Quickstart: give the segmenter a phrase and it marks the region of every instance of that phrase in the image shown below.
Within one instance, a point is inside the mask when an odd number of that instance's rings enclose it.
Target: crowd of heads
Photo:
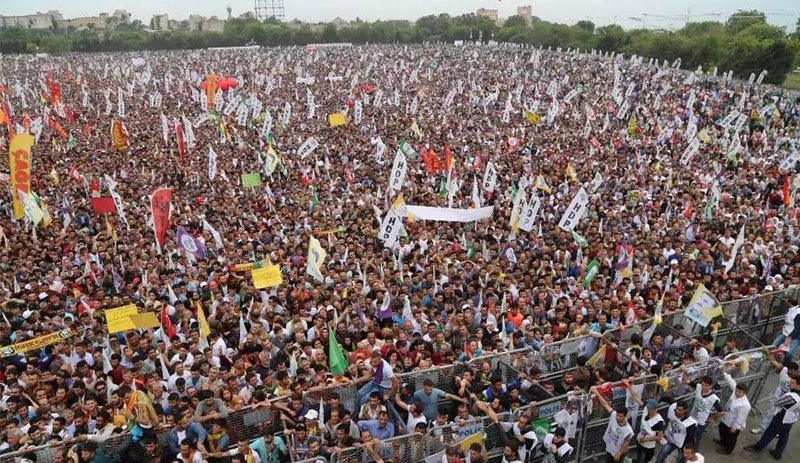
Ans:
[[[627,57],[512,47],[368,46],[347,48],[180,51],[143,53],[134,65],[130,54],[41,57],[3,56],[0,74],[9,128],[25,131],[24,120],[41,117],[43,128],[32,150],[31,187],[53,219],[47,226],[14,217],[10,188],[2,190],[0,284],[5,292],[0,340],[5,347],[65,330],[70,334],[58,342],[1,359],[3,452],[22,451],[56,443],[77,444],[81,450],[55,458],[98,462],[97,441],[135,429],[137,403],[149,401],[154,415],[148,425],[164,432],[178,429],[182,440],[157,440],[147,432],[140,441],[150,458],[167,462],[197,458],[224,458],[238,443],[227,441],[227,416],[246,408],[266,407],[280,416],[284,438],[267,435],[261,462],[272,455],[327,456],[354,445],[368,447],[376,459],[388,458],[375,442],[394,436],[509,411],[572,391],[587,391],[593,385],[662,371],[737,350],[735,341],[719,349],[705,333],[687,340],[664,328],[619,350],[610,331],[683,309],[701,283],[721,302],[778,291],[800,283],[795,165],[779,168],[795,148],[800,104],[793,93]],[[525,347],[537,352],[556,341],[597,334],[580,355],[577,367],[540,382],[536,367],[517,383],[505,384],[480,357]],[[264,106],[244,124],[222,113],[228,135],[209,119],[193,127],[194,139],[185,154],[176,144],[175,123],[202,115],[200,84],[210,72],[237,77],[238,87],[227,93]],[[462,362],[469,365],[449,389],[452,407],[425,402],[443,390],[399,383],[346,406],[335,397],[324,403],[323,418],[307,395],[324,388],[367,386],[394,376]],[[493,206],[491,218],[465,223],[404,219],[404,234],[390,247],[379,236],[381,221],[400,195],[407,205],[460,209]],[[157,315],[162,326],[109,334],[104,311],[130,304]],[[172,189],[170,225],[164,243],[156,247],[149,195],[159,188]],[[416,151],[400,190],[387,188],[395,151],[406,140]],[[279,265],[282,284],[257,290],[248,271],[237,264]],[[558,227],[563,213],[581,188],[588,192],[588,205],[573,233]],[[541,205],[530,232],[512,222],[522,190],[523,208],[535,194]],[[307,272],[309,237],[317,238],[327,252],[318,281]],[[121,196],[121,213],[93,213],[92,199],[112,191]],[[113,116],[122,121],[131,138],[128,151],[119,152],[108,135]],[[205,246],[202,255],[192,255],[176,243],[179,226]],[[331,373],[331,345],[345,353],[345,371]],[[605,364],[598,368],[586,363],[600,345],[608,345]],[[483,188],[487,162],[499,173],[492,192]],[[685,353],[673,366],[668,349],[682,339]],[[263,184],[245,188],[240,175],[258,172]],[[297,150],[311,136],[320,146],[307,156]],[[734,110],[746,117],[737,127],[721,121]],[[347,113],[346,125],[331,127],[328,114]],[[209,175],[209,150],[216,152],[215,176]],[[265,165],[271,151],[280,158],[279,167]],[[9,132],[3,129],[0,148],[9,149]],[[168,140],[163,140],[161,114],[167,117]],[[197,311],[201,310],[210,329],[205,334]],[[444,149],[452,154],[445,171]]]

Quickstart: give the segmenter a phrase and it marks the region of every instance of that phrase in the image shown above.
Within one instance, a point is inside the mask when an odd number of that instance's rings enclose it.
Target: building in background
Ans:
[[[526,24],[531,25],[533,17],[533,9],[531,5],[526,6],[521,6],[517,8],[517,15],[521,17],[525,20]]]
[[[481,8],[476,11],[475,15],[488,18],[495,22],[495,23],[500,24],[500,21],[497,9],[491,9]]]

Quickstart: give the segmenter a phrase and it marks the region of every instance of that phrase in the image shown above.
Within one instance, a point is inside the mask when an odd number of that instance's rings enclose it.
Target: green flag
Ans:
[[[475,244],[474,241],[467,243],[467,250],[466,248],[467,254],[467,259],[471,259],[475,258],[476,254]]]
[[[572,236],[575,243],[581,248],[586,248],[589,244],[587,240],[578,234],[574,231],[572,231]]]
[[[420,154],[415,150],[413,149],[407,141],[403,140],[400,145],[399,149],[403,154],[409,158],[415,158]]]
[[[315,207],[319,206],[320,202],[318,198],[317,192],[313,185],[312,187],[311,185],[312,195],[312,202],[314,206]]]
[[[599,270],[600,265],[596,257],[587,267],[585,273],[584,279],[581,286],[585,287],[589,286],[597,274]]]
[[[335,376],[341,375],[346,371],[348,366],[346,358],[335,338],[334,332],[330,326],[328,331],[329,349],[329,357],[328,362],[331,373]]]
[[[242,184],[245,187],[256,187],[260,186],[262,182],[261,177],[259,172],[253,172],[251,173],[241,174]]]
[[[442,177],[440,182],[439,193],[439,194],[443,196],[447,195],[447,185],[445,177]]]
[[[554,426],[550,422],[548,418],[543,418],[538,420],[534,421],[530,424],[531,428],[537,435],[546,434],[550,433],[554,431]]]

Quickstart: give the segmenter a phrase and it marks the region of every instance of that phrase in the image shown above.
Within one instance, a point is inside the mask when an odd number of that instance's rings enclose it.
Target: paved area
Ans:
[[[771,462],[775,461],[768,451],[774,448],[777,440],[773,440],[772,444],[760,453],[751,453],[741,450],[743,446],[754,444],[761,436],[751,434],[750,430],[758,426],[761,420],[761,415],[753,411],[748,420],[748,430],[740,435],[736,449],[732,455],[720,455],[716,453],[716,446],[711,439],[718,437],[717,427],[713,425],[707,429],[699,452],[704,456],[707,463],[739,463],[762,462]],[[793,427],[788,446],[781,461],[792,463],[800,463],[800,422]],[[764,387],[761,401],[754,405],[761,410],[768,409],[769,399],[774,391],[777,383],[777,375],[772,374]]]

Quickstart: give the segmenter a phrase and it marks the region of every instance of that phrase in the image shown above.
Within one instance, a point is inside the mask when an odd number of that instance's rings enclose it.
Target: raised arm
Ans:
[[[609,413],[613,412],[613,408],[603,396],[597,389],[597,386],[592,386],[589,391],[594,394],[600,405]]]

